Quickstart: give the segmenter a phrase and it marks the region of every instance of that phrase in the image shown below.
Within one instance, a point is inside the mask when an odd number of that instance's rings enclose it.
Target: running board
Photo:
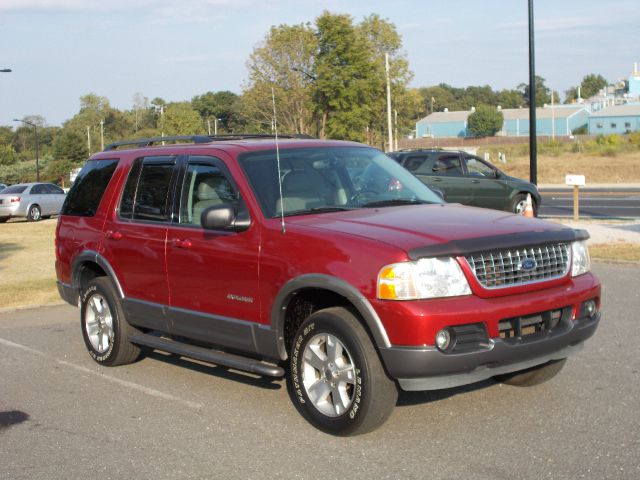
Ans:
[[[133,343],[149,347],[182,356],[214,364],[248,372],[264,376],[275,377],[281,377],[285,374],[284,369],[274,364],[267,363],[256,359],[220,351],[197,346],[147,334],[138,334],[129,336],[129,340]]]

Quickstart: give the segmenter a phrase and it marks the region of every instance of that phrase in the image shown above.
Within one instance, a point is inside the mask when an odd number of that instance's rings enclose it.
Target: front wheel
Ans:
[[[108,277],[98,277],[88,282],[81,299],[81,324],[84,341],[90,356],[99,364],[110,366],[114,366],[132,363],[142,354],[140,348],[129,341],[128,336],[136,331],[126,320],[115,289]]]
[[[518,215],[524,215],[526,207],[527,199],[527,194],[518,194],[513,198],[510,209],[512,212]],[[532,197],[532,206],[535,218],[537,216],[537,207],[536,202]]]
[[[291,354],[291,382],[299,410],[312,425],[334,435],[354,435],[369,432],[383,424],[390,415],[397,401],[398,392],[395,382],[386,375],[378,355],[365,329],[355,316],[345,309],[337,307],[316,311],[300,326],[294,338]]]
[[[27,220],[31,222],[35,222],[40,220],[41,218],[41,210],[39,206],[37,205],[32,205],[29,209],[27,216]]]
[[[557,375],[562,369],[566,363],[566,359],[562,359],[553,361],[521,371],[500,375],[493,377],[499,382],[514,386],[527,387],[538,385],[551,379]]]

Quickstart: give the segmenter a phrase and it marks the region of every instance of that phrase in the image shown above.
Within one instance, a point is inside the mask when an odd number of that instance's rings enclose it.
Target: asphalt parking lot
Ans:
[[[92,362],[85,350],[80,333],[77,310],[67,305],[0,314],[0,479],[48,479],[298,478],[518,479],[640,479],[640,370],[638,314],[640,307],[637,266],[594,265],[604,284],[604,318],[597,333],[553,381],[530,389],[505,386],[489,381],[473,386],[436,392],[403,393],[389,422],[369,435],[338,439],[315,430],[301,418],[291,404],[285,382],[266,380],[157,353],[133,365],[105,370]]]

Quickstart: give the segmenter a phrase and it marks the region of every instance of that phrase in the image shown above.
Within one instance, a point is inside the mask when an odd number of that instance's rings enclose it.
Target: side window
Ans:
[[[35,195],[36,194],[43,194],[45,193],[43,185],[39,184],[32,186],[30,193],[31,194]]]
[[[408,170],[414,173],[424,173],[421,167],[425,161],[425,157],[409,157],[404,163],[404,167]]]
[[[132,167],[123,191],[119,209],[119,213],[122,218],[146,221],[165,222],[170,220],[170,188],[175,169],[175,157],[148,157],[143,159],[137,159]]]
[[[495,178],[495,170],[488,165],[478,159],[474,157],[466,157],[466,164],[469,175],[475,176],[479,176],[491,178]]]
[[[439,175],[452,176],[459,176],[463,174],[460,158],[458,154],[453,155],[439,155],[435,161],[433,168],[432,167],[433,172]]]
[[[206,160],[198,161],[197,157],[191,159],[187,166],[181,191],[179,215],[179,224],[200,225],[200,218],[203,211],[210,207],[225,204],[230,204],[238,207],[240,202],[238,195],[222,170],[217,166],[211,163],[202,163]]]
[[[62,215],[85,216],[89,217],[94,216],[102,199],[104,193],[115,171],[118,161],[117,159],[107,159],[105,160],[92,160],[87,162],[78,175],[65,199],[62,209]]]
[[[55,185],[51,184],[44,184],[45,189],[46,193],[51,194],[64,194],[64,191],[59,187]]]

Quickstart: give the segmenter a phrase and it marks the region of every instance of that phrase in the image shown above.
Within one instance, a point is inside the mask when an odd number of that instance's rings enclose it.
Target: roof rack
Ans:
[[[103,151],[112,151],[124,146],[132,146],[140,148],[153,146],[159,143],[172,142],[170,143],[181,142],[199,144],[209,143],[217,141],[228,141],[252,139],[261,139],[276,138],[276,136],[271,134],[228,134],[226,135],[198,135],[176,136],[163,136],[113,142],[105,147]],[[278,138],[287,139],[311,139],[315,137],[303,134],[294,134],[288,135],[278,135]]]

